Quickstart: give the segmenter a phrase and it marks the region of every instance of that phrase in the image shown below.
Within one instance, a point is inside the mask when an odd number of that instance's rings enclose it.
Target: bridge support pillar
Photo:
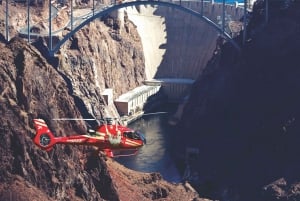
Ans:
[[[51,15],[52,17],[51,13],[52,11],[51,7],[52,9],[51,2],[50,0],[49,1],[49,52],[52,52],[52,22]]]
[[[121,9],[114,11],[111,13],[112,17],[118,20],[119,20],[120,24],[120,27],[124,27],[124,10],[122,7]]]
[[[244,0],[244,12],[243,27],[244,30],[243,31],[243,45],[245,44],[247,35],[247,0]]]
[[[204,8],[204,0],[201,0],[201,16],[203,16]]]
[[[28,39],[28,43],[30,43],[30,0],[27,0],[27,31]]]
[[[71,0],[71,31],[73,31],[73,0]]]
[[[265,8],[265,23],[267,24],[268,23],[269,13],[269,4],[268,0],[265,0],[265,5],[266,3]]]
[[[9,28],[8,17],[9,13],[8,4],[8,0],[6,0],[6,20],[5,24],[6,34],[6,40],[9,41]]]

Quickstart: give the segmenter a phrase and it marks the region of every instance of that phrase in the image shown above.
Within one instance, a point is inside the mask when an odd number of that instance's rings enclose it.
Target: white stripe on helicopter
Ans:
[[[126,139],[125,143],[129,145],[133,145],[138,146],[141,144],[134,141],[127,139]]]
[[[48,127],[45,122],[46,121],[41,120],[40,122],[40,118],[39,120],[36,120],[35,123],[40,126],[44,127]]]

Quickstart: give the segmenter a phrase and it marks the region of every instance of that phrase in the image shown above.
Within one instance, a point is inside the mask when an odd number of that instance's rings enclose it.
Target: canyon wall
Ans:
[[[174,140],[177,145],[176,154],[183,153],[188,146],[199,150],[199,157],[192,167],[200,176],[197,186],[200,192],[213,199],[252,201],[299,200],[299,176],[298,171],[300,164],[297,159],[300,152],[299,145],[300,140],[299,133],[300,126],[299,121],[299,94],[300,84],[299,79],[300,71],[299,66],[300,62],[298,54],[300,50],[300,18],[299,14],[300,5],[298,1],[276,1],[270,2],[268,24],[265,23],[265,1],[258,1],[254,6],[253,13],[249,14],[248,35],[247,41],[240,55],[228,44],[224,44],[220,50],[209,62],[203,73],[194,85],[189,102],[186,106],[182,120],[179,124],[181,128],[181,133],[185,132],[184,139],[180,133]]]

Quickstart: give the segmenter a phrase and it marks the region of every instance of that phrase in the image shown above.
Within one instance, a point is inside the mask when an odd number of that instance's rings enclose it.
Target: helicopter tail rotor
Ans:
[[[56,143],[55,137],[54,136],[43,119],[34,119],[34,124],[36,131],[36,133],[33,139],[34,143],[42,149],[48,151],[50,151]]]

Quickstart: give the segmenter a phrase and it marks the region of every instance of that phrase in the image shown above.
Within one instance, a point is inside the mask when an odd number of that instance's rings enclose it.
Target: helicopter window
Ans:
[[[135,132],[124,132],[124,136],[130,139],[132,139],[139,140],[140,138],[139,134]]]
[[[131,132],[124,132],[124,136],[128,138],[133,139],[133,133]]]

